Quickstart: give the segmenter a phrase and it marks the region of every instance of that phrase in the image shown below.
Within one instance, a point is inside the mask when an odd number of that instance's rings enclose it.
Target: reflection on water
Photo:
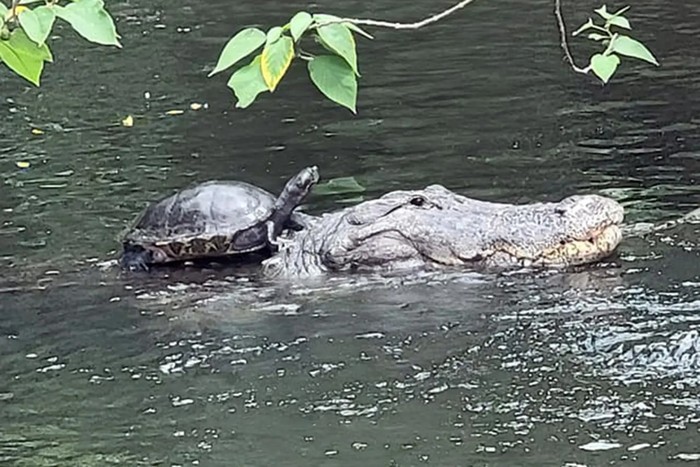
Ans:
[[[668,220],[700,206],[698,151],[699,10],[688,2],[660,5],[650,1],[636,2],[631,15],[635,29],[663,63],[659,69],[628,63],[611,86],[601,87],[565,69],[553,27],[534,32],[521,25],[547,23],[551,7],[512,0],[506,4],[475,3],[469,10],[429,30],[407,33],[380,31],[375,42],[361,41],[360,64],[363,73],[358,117],[327,103],[302,79],[294,78],[246,111],[235,110],[223,80],[204,78],[231,30],[254,22],[277,23],[306,3],[243,2],[174,8],[167,3],[113,4],[126,49],[112,52],[85,46],[63,32],[42,89],[24,91],[24,84],[4,73],[3,130],[0,134],[0,360],[0,463],[11,465],[418,465],[594,465],[632,461],[656,467],[660,459],[695,461],[698,412],[700,269],[697,223],[625,240],[617,257],[601,265],[568,272],[485,274],[448,272],[407,277],[343,277],[316,284],[265,284],[256,276],[257,266],[163,269],[147,276],[126,275],[102,264],[116,255],[118,234],[149,201],[186,184],[213,178],[241,178],[276,191],[304,165],[318,164],[324,178],[355,175],[374,197],[388,190],[440,183],[469,196],[512,202],[556,199],[577,192],[601,192],[626,204],[628,222]],[[319,2],[318,10],[378,17],[419,18],[435,7],[387,0],[379,2]],[[308,210],[318,212],[344,206],[348,197],[311,197]],[[571,5],[570,24],[584,21],[593,5]],[[128,113],[136,117],[133,129],[118,124]],[[192,102],[209,104],[193,111]]]

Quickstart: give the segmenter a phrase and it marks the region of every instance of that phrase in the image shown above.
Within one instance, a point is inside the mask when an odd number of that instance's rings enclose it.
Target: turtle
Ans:
[[[317,166],[311,166],[303,169],[288,181],[278,197],[259,187],[243,181],[233,180],[226,181],[214,180],[188,187],[149,205],[141,212],[132,225],[122,237],[123,251],[119,261],[122,268],[133,271],[150,269],[150,265],[172,262],[243,254],[261,250],[268,247],[274,250],[279,245],[278,237],[285,228],[301,231],[306,222],[305,217],[294,211],[320,179]]]

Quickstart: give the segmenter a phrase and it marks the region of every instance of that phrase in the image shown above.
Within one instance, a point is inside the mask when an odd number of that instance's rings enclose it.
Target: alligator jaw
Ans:
[[[481,264],[489,268],[497,268],[513,266],[530,267],[567,267],[595,262],[611,255],[617,247],[622,239],[622,230],[620,224],[613,223],[601,227],[582,238],[561,240],[554,246],[535,251],[521,248],[510,243],[499,242],[484,250],[480,255],[473,257],[463,257],[459,258],[462,264]],[[457,265],[455,259],[431,257],[432,261],[445,265]]]
[[[622,238],[622,232],[620,226],[614,224],[602,228],[593,233],[589,238],[582,240],[571,240],[544,252],[536,263],[549,266],[573,266],[597,261],[611,255],[619,244]]]
[[[584,238],[563,240],[557,245],[543,250],[533,255],[516,248],[505,246],[500,246],[486,259],[486,263],[492,266],[501,266],[509,264],[527,267],[533,266],[550,267],[564,267],[580,265],[598,261],[611,255],[622,240],[622,230],[620,224],[610,224],[597,229]]]

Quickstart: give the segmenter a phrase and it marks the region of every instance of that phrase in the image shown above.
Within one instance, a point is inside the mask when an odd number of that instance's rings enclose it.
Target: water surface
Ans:
[[[224,41],[243,25],[277,25],[299,9],[395,20],[416,20],[451,2],[272,2],[214,2],[111,2],[125,48],[117,52],[89,46],[62,29],[53,44],[57,62],[49,67],[39,90],[3,72],[0,144],[0,372],[0,461],[9,465],[599,465],[611,463],[655,466],[674,460],[697,460],[700,279],[697,224],[624,241],[617,256],[599,265],[566,272],[491,274],[449,272],[378,280],[372,277],[335,278],[317,286],[264,285],[254,279],[255,267],[163,269],[147,277],[126,276],[98,264],[116,257],[119,234],[146,203],[189,183],[216,178],[240,178],[276,191],[301,167],[317,163],[324,177],[355,176],[366,188],[367,199],[391,190],[440,183],[468,196],[504,202],[555,200],[573,193],[603,193],[625,204],[629,223],[672,219],[700,205],[699,161],[700,12],[690,0],[671,4],[647,0],[635,3],[630,13],[635,33],[661,60],[659,69],[627,61],[609,87],[570,72],[563,60],[549,2],[478,2],[431,28],[415,32],[375,31],[376,41],[359,40],[361,80],[357,117],[325,101],[296,67],[274,96],[265,96],[245,111],[233,108],[225,77],[206,78]],[[312,196],[306,208],[310,213],[342,208],[357,195]],[[565,5],[569,27],[583,23],[597,2]],[[574,53],[581,65],[589,48],[574,40]],[[136,117],[132,129],[119,125],[125,115]],[[18,160],[31,163],[29,170],[17,169]]]

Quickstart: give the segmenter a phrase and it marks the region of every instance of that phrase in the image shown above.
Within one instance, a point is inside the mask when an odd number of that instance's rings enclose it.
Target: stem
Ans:
[[[463,0],[444,11],[425,18],[422,20],[410,23],[392,22],[368,19],[346,18],[342,18],[326,21],[317,25],[317,27],[329,24],[338,23],[350,23],[356,25],[372,26],[389,28],[398,30],[413,29],[418,29],[438,21],[459,10],[476,0]],[[568,43],[566,29],[561,9],[561,0],[555,0],[555,6],[554,11],[559,29],[560,35],[560,43],[565,55],[566,59],[573,70],[578,73],[587,74],[590,68],[582,68],[577,66],[571,53]],[[609,36],[610,32],[601,27]],[[601,28],[600,27],[593,25],[597,28]]]
[[[557,19],[560,35],[560,44],[567,60],[574,71],[578,73],[587,74],[588,72],[588,68],[581,68],[576,65],[568,45],[566,30],[563,17],[561,10],[561,0],[555,0],[555,8],[554,12]]]
[[[17,19],[17,16],[16,9],[19,4],[21,0],[12,0],[11,8],[10,12],[11,14],[9,18],[8,17],[8,22],[13,21]]]
[[[398,30],[407,29],[418,29],[432,23],[436,22],[457,11],[476,0],[463,0],[447,9],[439,13],[430,16],[422,20],[410,23],[392,22],[368,19],[340,18],[336,20],[331,20],[318,24],[319,27],[325,25],[335,23],[351,23],[357,25],[361,25],[390,28]]]
[[[610,34],[611,39],[606,49],[603,53],[603,55],[607,55],[611,52],[614,45],[614,42],[618,35],[617,33],[613,34]]]
[[[593,24],[589,27],[592,29],[598,30],[598,31],[606,33],[608,36],[612,37],[612,34],[609,30],[609,29]]]
[[[315,58],[314,57],[313,55],[304,51],[300,48],[297,48],[297,58],[298,58],[305,61],[311,61]]]

